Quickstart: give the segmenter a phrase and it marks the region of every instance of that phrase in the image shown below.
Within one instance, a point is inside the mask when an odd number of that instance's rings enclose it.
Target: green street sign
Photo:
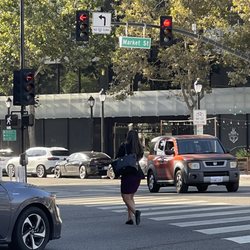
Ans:
[[[6,129],[8,130],[3,130],[3,141],[16,141],[16,130],[10,129]]]
[[[119,39],[119,45],[120,47],[129,48],[149,49],[151,48],[151,38],[135,37],[126,37],[120,36]]]

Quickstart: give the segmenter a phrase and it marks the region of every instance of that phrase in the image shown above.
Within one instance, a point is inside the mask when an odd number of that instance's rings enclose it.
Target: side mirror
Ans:
[[[19,164],[22,166],[26,166],[28,163],[28,158],[25,152],[21,154],[20,155]]]

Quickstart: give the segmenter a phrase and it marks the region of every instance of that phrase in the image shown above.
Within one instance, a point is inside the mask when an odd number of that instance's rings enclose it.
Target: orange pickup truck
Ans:
[[[196,186],[199,192],[205,192],[209,185],[215,184],[220,185],[225,185],[228,192],[236,192],[239,187],[239,183],[240,175],[236,158],[227,152],[225,150],[218,138],[210,135],[179,135],[175,136],[161,136],[152,141],[155,141],[153,152],[152,154],[148,155],[147,184],[150,192],[158,192],[161,187],[171,185],[175,185],[177,193],[183,193],[187,192],[189,186]]]

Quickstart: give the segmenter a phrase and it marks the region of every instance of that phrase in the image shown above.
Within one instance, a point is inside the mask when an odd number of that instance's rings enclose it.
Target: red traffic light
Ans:
[[[161,16],[160,19],[160,45],[163,46],[170,46],[172,45],[174,41],[173,42],[172,25],[172,16]]]
[[[31,73],[26,74],[25,79],[27,82],[32,81],[34,78],[34,74],[30,72]]]
[[[88,42],[89,38],[89,11],[83,10],[78,10],[80,11],[76,11],[76,41],[79,41]]]
[[[88,18],[89,17],[85,14],[80,14],[79,19],[80,21],[85,22]]]
[[[160,19],[160,25],[161,27],[159,28],[163,29],[165,28],[172,29],[172,16],[161,16]]]
[[[171,27],[172,27],[172,20],[170,19],[165,19],[163,22],[163,26],[168,28]]]

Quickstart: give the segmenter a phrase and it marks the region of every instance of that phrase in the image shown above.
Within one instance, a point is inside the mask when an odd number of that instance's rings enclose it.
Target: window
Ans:
[[[52,150],[50,151],[53,156],[68,156],[69,155],[69,151],[67,150]]]
[[[224,154],[224,150],[218,140],[212,139],[198,139],[193,140],[179,140],[177,141],[179,154],[206,154],[211,153]]]

